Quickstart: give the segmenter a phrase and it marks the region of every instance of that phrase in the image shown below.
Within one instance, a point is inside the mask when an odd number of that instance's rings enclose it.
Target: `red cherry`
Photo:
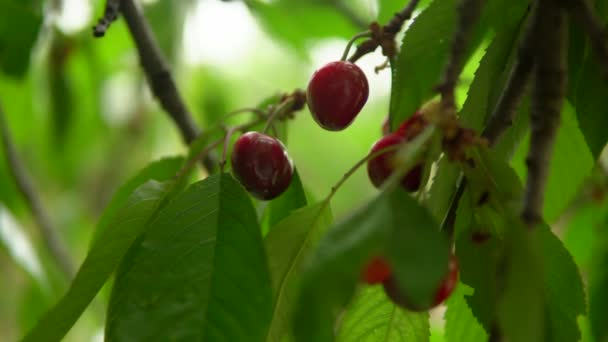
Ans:
[[[429,307],[422,307],[412,304],[411,300],[402,292],[397,283],[395,278],[391,277],[384,282],[383,283],[383,287],[387,296],[391,299],[392,302],[411,311],[426,311],[440,304],[450,296],[457,284],[459,270],[457,260],[455,256],[451,254],[449,262],[447,275],[441,283],[436,293],[433,301]]]
[[[416,137],[423,129],[427,126],[428,122],[424,116],[420,112],[416,112],[413,116],[404,121],[394,133],[401,135],[405,137],[407,141],[409,141]]]
[[[368,175],[375,187],[379,188],[382,184],[392,173],[395,167],[394,162],[395,150],[393,150],[382,154],[369,160],[367,164]],[[422,164],[417,164],[402,178],[401,185],[408,191],[412,192],[417,190],[420,186],[422,175]],[[383,137],[374,144],[371,149],[370,154],[377,152],[388,147],[403,143],[406,139],[401,135],[394,133]]]
[[[392,272],[389,264],[382,257],[376,256],[366,265],[362,274],[362,278],[366,283],[371,284],[376,284],[381,283],[385,281],[390,277]]]
[[[369,90],[368,83],[365,75],[361,69],[356,65],[352,63],[343,61],[336,61],[327,64],[314,73],[308,85],[307,92],[307,100],[308,106],[313,117],[318,124],[326,130],[335,131],[342,130],[349,126],[367,101]]]
[[[249,192],[256,197],[263,200],[269,200],[278,196],[286,190],[290,183],[293,173],[293,164],[287,153],[284,145],[276,138],[257,132],[248,132],[240,137],[234,144],[231,160],[233,172],[236,177]]]
[[[457,285],[459,272],[459,268],[456,256],[451,253],[448,265],[448,272],[436,294],[433,306],[437,306],[447,299],[451,294]]]

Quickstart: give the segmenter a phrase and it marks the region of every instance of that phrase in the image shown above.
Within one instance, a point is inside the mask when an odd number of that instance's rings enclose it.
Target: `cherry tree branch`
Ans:
[[[436,88],[441,94],[442,100],[442,106],[446,109],[455,110],[455,98],[454,93],[457,82],[464,65],[468,43],[472,30],[479,17],[482,4],[482,0],[461,0],[458,6],[458,25],[452,42],[450,55],[440,83]]]
[[[119,14],[120,14],[120,10],[121,0],[106,0],[106,3],[103,17],[99,19],[97,24],[93,28],[93,35],[96,37],[104,37],[105,33],[112,23],[117,19]]]
[[[520,42],[519,43],[517,59],[512,67],[508,78],[497,102],[490,116],[487,124],[482,134],[488,141],[488,146],[494,146],[499,140],[502,135],[512,124],[513,118],[524,94],[528,85],[534,64],[534,52],[533,47],[535,43],[535,36],[534,38],[535,27],[532,20],[526,27]],[[459,201],[464,193],[467,183],[466,178],[462,177],[458,183],[457,189],[452,197],[448,211],[442,224],[442,230],[446,232],[449,236],[453,235],[454,224]]]
[[[383,45],[383,42],[386,42],[383,47],[389,55],[387,57],[392,58],[391,54],[395,53],[394,42],[395,37],[402,27],[405,22],[410,19],[420,0],[410,0],[406,6],[399,12],[395,14],[388,24],[382,27],[373,24],[369,26],[375,34],[375,36],[366,40],[358,46],[353,55],[349,58],[349,62],[353,63],[365,55],[376,50],[377,47]]]
[[[57,228],[53,223],[48,213],[45,209],[32,181],[29,177],[25,168],[17,153],[16,148],[12,140],[3,109],[0,103],[0,133],[2,141],[2,145],[8,167],[18,189],[21,193],[25,202],[34,218],[39,229],[43,240],[46,247],[58,267],[64,274],[68,280],[72,279],[75,273],[75,267],[66,247],[59,234]]]
[[[534,72],[531,112],[531,135],[530,146],[526,162],[528,170],[523,202],[522,219],[530,226],[534,225],[542,220],[542,213],[545,189],[548,175],[550,160],[560,119],[562,104],[566,89],[566,78],[567,20],[565,10],[557,4],[557,0],[538,0],[538,8],[535,20],[538,39],[535,40],[535,55],[537,60]]]
[[[535,41],[534,34],[534,26],[532,22],[527,25],[520,43],[519,43],[517,59],[512,67],[508,78],[500,96],[490,116],[487,124],[482,134],[482,136],[488,139],[490,146],[494,146],[506,130],[512,125],[515,114],[527,89],[534,64],[534,45]]]
[[[152,92],[164,110],[171,118],[177,126],[185,143],[190,144],[201,133],[194,121],[192,116],[179,92],[175,81],[171,73],[167,62],[159,46],[147,21],[144,17],[140,9],[133,0],[107,0],[105,14],[94,30],[104,32],[121,11],[138,51],[141,64]],[[213,157],[208,154],[203,161],[204,166],[209,170],[215,169],[217,163]]]

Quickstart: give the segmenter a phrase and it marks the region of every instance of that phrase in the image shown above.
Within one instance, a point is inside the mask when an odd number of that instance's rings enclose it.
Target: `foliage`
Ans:
[[[83,341],[103,335],[106,341],[172,340],[235,341],[485,341],[500,337],[514,341],[605,341],[608,337],[605,319],[608,306],[608,200],[606,108],[608,82],[583,26],[572,23],[569,37],[568,86],[547,181],[542,222],[530,228],[520,219],[531,133],[529,116],[533,93],[525,92],[511,125],[495,146],[466,142],[456,158],[447,142],[444,121],[432,118],[419,136],[396,151],[395,172],[405,174],[415,162],[423,162],[423,186],[415,195],[400,189],[397,174],[376,190],[362,172],[351,169],[380,136],[382,122],[388,117],[394,129],[437,96],[437,85],[451,57],[451,43],[458,26],[458,0],[421,0],[404,32],[397,36],[398,53],[390,58],[390,70],[371,71],[383,61],[378,54],[357,61],[370,82],[370,99],[352,125],[343,132],[322,132],[305,107],[291,103],[316,68],[339,57],[348,40],[374,20],[385,25],[408,1],[276,0],[142,2],[143,10],[193,122],[203,133],[185,148],[178,124],[155,102],[162,87],[148,87],[149,75],[142,74],[132,34],[121,16],[100,40],[94,40],[89,30],[95,17],[73,30],[56,12],[69,13],[60,0],[0,0],[0,112],[43,208],[36,208],[15,179],[7,147],[0,149],[0,264],[5,272],[0,289],[0,340]],[[456,91],[459,116],[455,129],[479,136],[485,128],[518,59],[518,47],[530,19],[529,0],[487,0],[464,48],[464,66]],[[245,130],[263,131],[270,116],[276,119],[267,131],[283,141],[295,166],[290,187],[271,202],[254,199],[230,174],[232,142]],[[414,307],[430,308],[452,252],[457,256],[460,272],[457,287],[447,301],[444,320],[436,320],[436,311],[415,312],[396,304],[380,285],[365,285],[360,275],[370,259],[380,255],[389,263],[398,291]],[[48,236],[40,231],[37,210],[46,210],[78,268],[73,279],[64,278],[49,247]],[[183,47],[182,41],[194,41],[206,53],[227,42],[231,50],[218,60],[188,60],[192,44]],[[236,13],[235,21],[218,20],[198,38],[195,22],[221,17],[223,13]],[[226,39],[233,31],[254,41],[248,49]],[[608,22],[608,5],[598,0],[593,12]],[[200,159],[207,156],[220,168],[201,169]],[[247,111],[226,116],[228,111],[245,107]],[[103,14],[101,1],[93,12]],[[206,10],[214,15],[197,18]]]

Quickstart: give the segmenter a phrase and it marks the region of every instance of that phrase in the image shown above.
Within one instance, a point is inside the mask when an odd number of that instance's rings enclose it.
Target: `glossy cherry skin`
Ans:
[[[427,126],[428,122],[427,120],[420,111],[417,111],[409,118],[402,122],[400,126],[393,132],[395,133],[404,136],[408,141],[413,139],[415,137]],[[390,126],[390,115],[384,119],[382,126],[382,135],[387,135],[391,133]]]
[[[372,258],[364,268],[362,274],[362,280],[366,283],[371,285],[376,284],[382,283],[388,279],[389,279],[392,273],[391,268],[387,261],[381,257],[377,256]]]
[[[457,285],[459,273],[459,268],[457,259],[455,255],[451,254],[448,264],[448,272],[436,294],[433,306],[437,306],[446,300],[451,294]]]
[[[235,176],[240,182],[251,194],[260,199],[265,200],[269,200],[275,198],[284,192],[288,187],[291,181],[293,174],[293,163],[288,155],[284,146],[278,139],[258,132],[248,132],[240,137],[235,143],[233,149],[231,159],[232,169]]]
[[[368,175],[374,186],[379,188],[382,184],[392,173],[395,167],[394,160],[396,149],[382,154],[368,161],[367,166]],[[401,185],[408,191],[412,192],[417,190],[420,186],[422,175],[422,164],[417,164],[402,178]],[[393,133],[383,137],[374,144],[371,149],[370,154],[377,152],[388,147],[400,144],[407,140],[400,134]]]
[[[391,277],[384,282],[383,285],[386,295],[396,304],[411,311],[425,311],[437,306],[446,300],[450,296],[457,284],[458,280],[459,269],[456,257],[452,254],[449,261],[447,274],[441,283],[435,294],[433,301],[429,307],[422,307],[414,305],[408,297],[402,293],[394,277]]]
[[[369,94],[369,88],[367,78],[361,69],[356,65],[352,63],[343,61],[335,61],[327,64],[314,73],[308,85],[307,92],[307,103],[314,120],[322,127],[327,130],[334,131],[343,130],[351,124],[366,102]]]

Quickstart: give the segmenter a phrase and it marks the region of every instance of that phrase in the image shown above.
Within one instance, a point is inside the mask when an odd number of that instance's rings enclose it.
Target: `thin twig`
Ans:
[[[148,23],[133,0],[122,0],[121,7],[122,12],[138,51],[142,67],[147,77],[148,82],[153,93],[160,103],[162,107],[170,116],[178,127],[184,141],[189,145],[200,133],[191,115],[178,91],[176,84],[171,74],[167,63],[157,43]],[[210,155],[206,155],[203,162],[207,169],[211,170],[215,168],[216,164],[214,160]]]
[[[365,55],[376,50],[377,47],[383,45],[383,49],[387,49],[389,51],[384,51],[387,55],[388,58],[392,58],[394,53],[396,52],[394,47],[395,45],[394,41],[395,37],[407,20],[411,19],[413,13],[419,2],[419,0],[410,0],[406,6],[399,12],[395,14],[388,24],[382,27],[375,25],[370,25],[370,29],[375,32],[375,36],[366,40],[358,46],[355,52],[348,60],[349,62],[353,63]]]
[[[8,168],[16,184],[32,214],[39,228],[45,245],[56,264],[69,280],[73,279],[75,272],[75,267],[66,247],[61,238],[48,213],[44,208],[41,200],[34,187],[32,180],[29,178],[25,168],[17,153],[16,148],[13,143],[1,104],[0,105],[0,133],[2,137],[2,144]]]
[[[598,60],[604,78],[608,79],[608,32],[601,20],[594,12],[588,1],[584,0],[561,0],[565,3],[569,10],[571,15],[579,22],[586,32],[590,40],[592,49]]]
[[[527,225],[532,226],[541,221],[545,189],[549,168],[549,164],[560,119],[561,110],[566,88],[566,65],[567,31],[566,12],[556,4],[556,0],[538,0],[538,10],[534,20],[537,26],[535,49],[536,62],[534,74],[533,92],[531,110],[531,135],[530,146],[526,162],[528,170],[523,202],[522,218]]]
[[[270,114],[267,119],[266,125],[262,131],[265,135],[272,126],[275,120],[283,115],[288,111],[290,111],[296,101],[296,99],[292,97],[286,99],[275,108]]]
[[[454,236],[454,230],[456,219],[456,215],[458,207],[459,202],[463,195],[467,185],[467,181],[466,178],[461,176],[460,180],[458,181],[458,185],[456,190],[453,195],[447,212],[441,224],[441,231],[445,232],[451,240]]]
[[[186,162],[184,166],[177,172],[173,179],[180,179],[188,172],[193,168],[197,161],[202,159],[212,151],[212,150],[223,142],[229,141],[224,136],[216,140],[205,146],[205,148],[197,153],[193,158],[189,158]],[[264,122],[266,120],[263,118],[259,118],[251,122],[239,125],[230,129],[234,132],[239,131],[243,132],[248,130]]]
[[[535,43],[534,36],[535,29],[531,21],[526,27],[521,40],[519,44],[517,60],[511,70],[509,77],[495,106],[489,118],[487,125],[482,134],[488,141],[488,146],[494,146],[499,140],[502,135],[512,124],[513,118],[524,94],[529,81],[531,72],[534,65],[534,57],[533,44]],[[451,238],[453,235],[455,217],[459,202],[466,188],[467,183],[466,178],[462,177],[458,184],[457,189],[452,199],[444,220],[442,224],[442,228]]]
[[[489,146],[494,146],[502,135],[512,124],[516,112],[526,91],[534,64],[534,25],[530,21],[526,27],[519,45],[517,58],[511,70],[505,85],[483,132],[481,135],[489,140]]]
[[[452,42],[450,55],[440,83],[437,88],[442,97],[442,104],[443,108],[451,111],[455,110],[455,97],[454,93],[457,82],[464,65],[466,54],[469,44],[468,44],[472,30],[479,17],[482,4],[482,0],[461,0],[458,6],[458,25]]]
[[[401,144],[394,145],[388,146],[373,153],[368,154],[352,166],[340,179],[331,189],[329,194],[325,199],[325,201],[329,202],[339,189],[359,168],[365,164],[370,160],[380,156],[381,155],[386,153],[393,152],[399,149],[404,146]]]
[[[410,0],[408,4],[399,12],[394,15],[389,22],[389,23],[384,26],[384,31],[396,35],[400,31],[403,25],[407,20],[411,19],[412,15],[418,4],[420,0]]]
[[[342,56],[340,60],[342,61],[346,61],[348,57],[348,54],[353,43],[360,38],[369,37],[373,34],[370,30],[368,30],[359,33],[352,37],[348,42],[345,48]]]
[[[96,37],[103,37],[110,26],[118,17],[120,10],[121,0],[106,0],[106,3],[103,17],[99,19],[97,24],[93,28],[93,35]]]

